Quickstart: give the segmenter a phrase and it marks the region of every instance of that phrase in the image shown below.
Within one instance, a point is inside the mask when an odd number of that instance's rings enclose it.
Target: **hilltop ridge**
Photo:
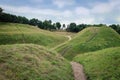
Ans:
[[[112,47],[120,46],[120,38],[119,34],[109,27],[91,27],[87,28],[78,33],[73,39],[69,41],[65,44],[61,46],[56,49],[59,52],[57,53],[61,53],[61,55],[62,55],[66,58],[71,60],[72,58],[78,54],[82,54],[88,52],[95,51],[107,48]]]

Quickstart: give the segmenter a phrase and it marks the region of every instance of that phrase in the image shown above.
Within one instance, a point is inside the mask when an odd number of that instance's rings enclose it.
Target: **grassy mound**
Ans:
[[[0,48],[0,80],[73,80],[73,76],[71,67],[70,63],[61,56],[60,55],[45,49],[40,46],[31,44],[15,44],[13,45],[1,45]]]
[[[34,26],[26,25],[22,24],[10,23],[0,23],[0,44],[13,44],[17,43],[15,44],[22,43],[32,43],[41,45],[45,46],[49,48],[53,47],[59,44],[65,42],[63,41],[67,40],[67,38],[63,36],[56,34],[53,33],[53,32],[42,30]]]
[[[107,48],[112,47],[120,46],[120,38],[119,34],[118,34],[112,29],[108,27],[91,27],[84,29],[84,30],[77,34],[77,36],[70,41],[63,45],[57,48],[56,50],[60,53],[65,57],[66,57],[66,58],[71,60],[72,58],[78,54],[89,52],[103,49]]]
[[[86,74],[88,79],[86,80],[119,80],[120,78],[120,47],[115,47],[117,48],[110,48],[94,52],[83,54],[81,54],[75,57],[74,60],[75,61],[80,63],[83,64],[85,71]]]

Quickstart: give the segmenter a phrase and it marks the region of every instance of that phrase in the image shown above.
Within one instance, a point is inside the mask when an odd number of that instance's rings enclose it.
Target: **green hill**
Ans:
[[[0,80],[73,80],[73,76],[71,67],[70,63],[61,56],[60,55],[45,49],[42,47],[37,45],[29,44],[15,44],[11,45],[1,45],[0,48]]]
[[[112,47],[120,46],[120,37],[118,33],[117,33],[112,29],[108,27],[90,27],[88,28],[87,28],[78,33],[77,36],[70,41],[69,41],[65,44],[57,48],[56,50],[60,53],[66,58],[70,60],[75,56],[78,54],[80,54],[93,51],[99,50],[107,48]]]
[[[52,32],[44,30],[42,30],[34,26],[27,25],[14,23],[0,23],[0,44],[11,44],[26,43],[32,43],[41,45],[45,46],[49,48],[53,47],[65,41],[66,39],[67,41],[67,38],[63,36],[56,34],[55,34]]]
[[[120,47],[115,47],[117,48],[110,48],[102,50],[101,50],[94,52],[87,53],[83,54],[80,54],[74,58],[74,61],[81,63],[84,67],[86,75],[87,75],[87,80],[119,80],[120,78]]]

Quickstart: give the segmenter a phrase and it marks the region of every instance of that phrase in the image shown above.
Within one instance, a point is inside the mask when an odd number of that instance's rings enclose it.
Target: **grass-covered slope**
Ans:
[[[110,48],[102,50],[101,50],[94,52],[87,53],[83,54],[80,54],[74,58],[74,61],[78,62],[84,66],[85,72],[87,76],[87,80],[119,80],[120,78],[120,47],[115,47],[117,48]]]
[[[53,32],[42,30],[34,26],[27,25],[14,23],[0,23],[0,44],[8,44],[23,43],[32,43],[42,45],[48,47],[48,48],[53,47],[65,41],[67,38],[63,36],[56,34],[53,33]]]
[[[78,54],[85,53],[85,52],[89,52],[99,50],[106,48],[120,46],[120,35],[118,34],[112,29],[108,27],[91,27],[87,28],[77,34],[77,36],[70,41],[68,42],[64,45],[57,48],[56,50],[60,53],[65,57],[66,57],[66,58],[71,60],[72,58]]]
[[[31,44],[15,44],[13,45],[1,45],[0,48],[0,80],[73,80],[73,76],[71,67],[70,63],[61,56],[60,55],[45,49],[40,46]]]

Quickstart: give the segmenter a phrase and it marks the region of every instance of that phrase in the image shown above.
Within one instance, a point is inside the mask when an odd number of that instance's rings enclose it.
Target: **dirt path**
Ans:
[[[68,41],[70,41],[72,39],[71,36],[65,36],[68,37]]]
[[[65,41],[65,42],[58,45],[51,49],[52,50],[54,50],[59,47],[63,45],[67,42],[71,40],[72,39],[71,36],[64,36],[68,38],[69,39]]]
[[[80,64],[76,62],[71,62],[72,67],[74,75],[75,80],[86,80],[86,77],[83,70],[83,66]]]

